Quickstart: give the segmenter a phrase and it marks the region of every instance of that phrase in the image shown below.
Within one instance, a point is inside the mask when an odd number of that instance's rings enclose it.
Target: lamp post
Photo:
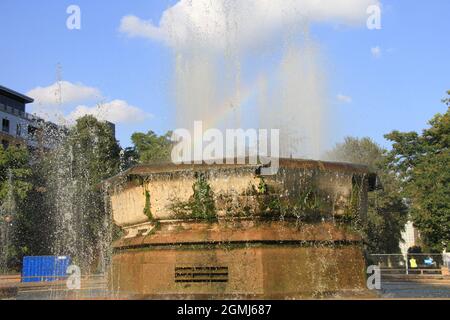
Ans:
[[[406,270],[406,275],[409,275],[409,264],[408,257],[408,253],[405,254]]]

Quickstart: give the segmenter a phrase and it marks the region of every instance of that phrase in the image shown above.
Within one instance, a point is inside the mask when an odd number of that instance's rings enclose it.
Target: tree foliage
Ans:
[[[450,143],[450,97],[443,100],[448,108],[446,114],[437,114],[429,123],[430,127],[421,133],[411,132],[402,133],[398,131],[394,131],[385,137],[393,143],[393,148],[389,155],[389,168],[401,178],[404,195],[409,199],[414,224],[420,231],[422,240],[429,250],[439,251],[448,247],[450,239],[450,152],[449,147]]]
[[[133,155],[137,155],[140,163],[147,164],[155,163],[166,162],[170,161],[171,157],[171,152],[173,144],[171,140],[172,132],[169,132],[161,136],[158,135],[152,131],[147,132],[149,133],[134,133],[132,136],[132,141],[134,145],[134,150],[128,150],[129,154]]]
[[[0,146],[0,201],[2,202],[6,199],[11,188],[13,188],[15,197],[16,197],[22,200],[26,197],[32,186],[28,179],[31,175],[31,167],[29,163],[29,154],[26,148],[20,147],[12,147],[5,149]]]
[[[93,187],[102,181],[118,173],[120,165],[120,147],[114,136],[113,131],[108,123],[98,121],[94,116],[86,116],[77,120],[76,126],[70,130],[67,142],[72,150],[75,173],[74,174],[79,177],[89,177],[89,184]]]
[[[27,253],[27,248],[24,244],[20,235],[22,234],[21,229],[26,220],[20,209],[32,188],[30,177],[32,173],[29,161],[29,154],[26,148],[20,147],[12,147],[5,149],[0,146],[0,255],[1,269],[6,269],[17,268],[20,263],[22,256]]]
[[[386,151],[369,138],[364,138],[360,139],[351,137],[347,137],[342,144],[337,144],[335,148],[327,154],[327,159],[338,161],[367,165],[370,170],[377,173],[383,185],[383,189],[374,191],[369,194],[369,204],[367,221],[364,228],[367,248],[370,253],[395,253],[399,252],[399,244],[401,240],[401,234],[407,221],[408,210],[402,198],[400,185],[397,177],[386,169]]]
[[[366,137],[360,139],[352,137],[345,137],[343,143],[337,144],[333,150],[329,151],[326,155],[327,160],[337,161],[367,165],[371,171],[378,171],[383,159],[384,150],[371,139]]]

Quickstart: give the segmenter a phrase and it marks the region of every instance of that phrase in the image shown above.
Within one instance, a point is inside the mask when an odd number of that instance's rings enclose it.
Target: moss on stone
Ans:
[[[260,184],[254,195],[258,202],[259,206],[259,213],[262,217],[275,219],[273,218],[294,218],[298,220],[313,222],[322,220],[325,217],[329,216],[331,205],[325,196],[313,187],[309,187],[299,191],[294,194],[283,195],[276,191],[273,186],[268,185],[263,179]]]
[[[340,222],[348,226],[352,229],[356,231],[360,231],[362,227],[361,225],[361,221],[359,213],[361,208],[361,196],[363,189],[363,185],[365,180],[364,176],[358,176],[353,176],[352,183],[352,189],[350,197],[344,211],[344,215],[338,218],[339,222]]]
[[[151,210],[151,197],[150,193],[146,188],[144,192],[145,196],[145,201],[144,214],[151,220],[153,220],[153,216]]]
[[[178,201],[174,201],[170,209],[174,214],[175,218],[213,221],[217,220],[217,215],[213,191],[210,186],[205,175],[202,173],[197,173],[195,182],[193,185],[193,194],[188,202]]]

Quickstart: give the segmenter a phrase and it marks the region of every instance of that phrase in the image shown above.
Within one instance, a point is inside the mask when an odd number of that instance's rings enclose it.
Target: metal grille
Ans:
[[[228,271],[228,267],[213,267],[197,266],[192,267],[175,267],[175,282],[178,283],[224,283],[228,282],[228,277],[229,273]]]

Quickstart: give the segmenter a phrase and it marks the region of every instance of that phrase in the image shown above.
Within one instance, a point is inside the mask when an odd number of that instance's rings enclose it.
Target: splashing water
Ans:
[[[295,157],[319,159],[325,148],[324,143],[327,138],[328,118],[329,112],[326,106],[325,74],[321,68],[319,48],[309,36],[307,16],[300,21],[291,19],[292,12],[281,12],[279,20],[285,22],[277,35],[282,41],[272,38],[256,45],[248,46],[249,39],[240,34],[251,34],[250,29],[259,27],[246,22],[252,17],[251,7],[235,1],[225,1],[223,7],[212,5],[203,9],[212,29],[215,25],[220,30],[225,30],[216,48],[211,47],[210,35],[206,33],[194,33],[191,43],[180,46],[174,46],[175,68],[174,98],[176,103],[177,127],[193,130],[194,121],[203,120],[203,131],[211,128],[228,129],[247,128],[280,129],[280,148],[282,157]],[[195,29],[193,25],[187,29]]]

